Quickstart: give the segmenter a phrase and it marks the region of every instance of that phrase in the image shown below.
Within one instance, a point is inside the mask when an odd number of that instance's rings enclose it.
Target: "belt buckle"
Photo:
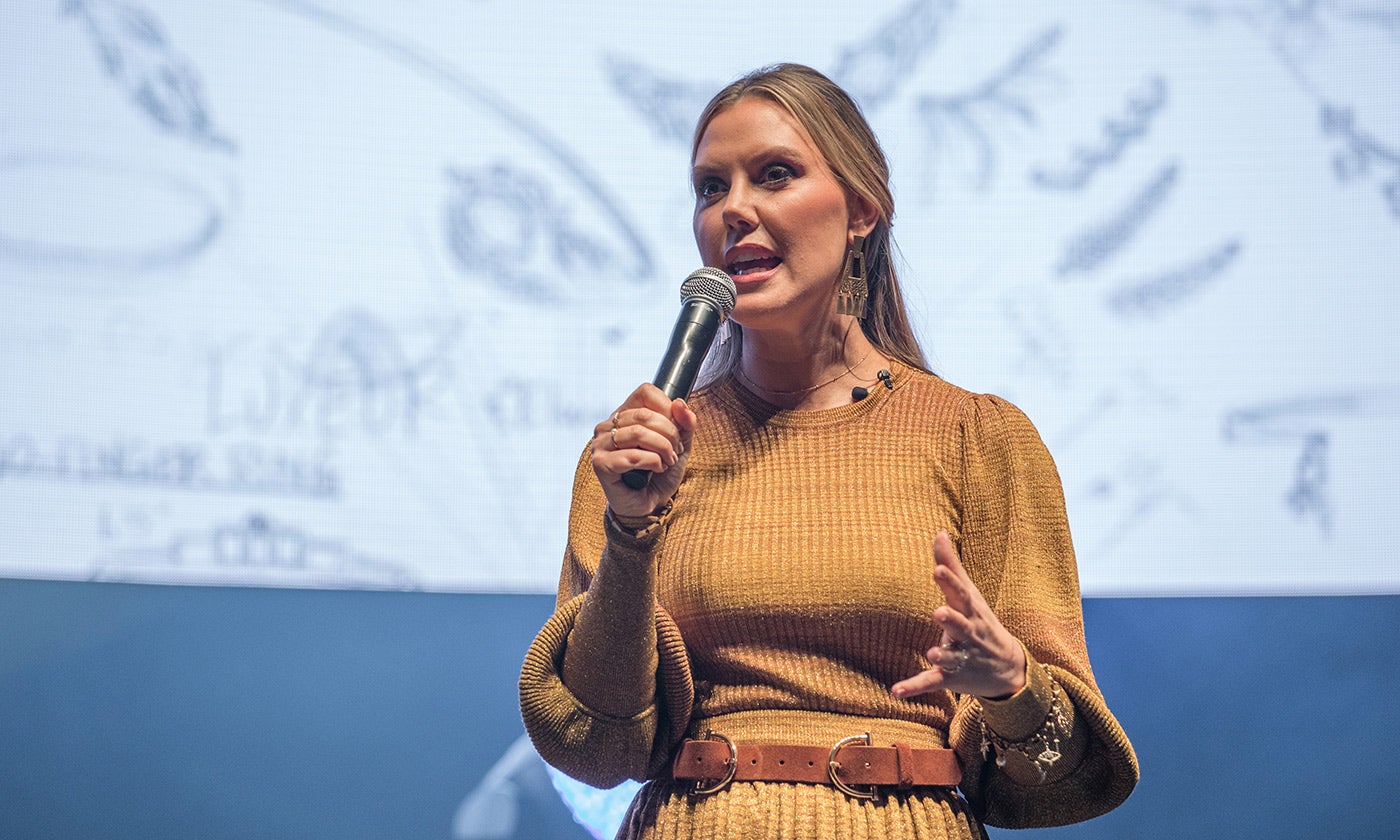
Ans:
[[[848,745],[861,742],[868,746],[874,746],[870,733],[866,732],[862,735],[851,736],[841,739],[834,744],[830,752],[828,762],[828,773],[831,783],[845,794],[854,798],[868,800],[878,800],[880,796],[878,786],[873,784],[868,786],[869,790],[861,790],[848,784],[841,779],[839,772],[841,765],[837,757],[842,748]]]
[[[718,740],[723,742],[728,748],[730,756],[725,762],[728,768],[726,774],[713,784],[708,786],[704,784],[706,780],[697,778],[689,795],[696,797],[711,795],[727,787],[734,778],[737,770],[738,760],[738,751],[735,742],[723,734],[707,729],[703,740]]]

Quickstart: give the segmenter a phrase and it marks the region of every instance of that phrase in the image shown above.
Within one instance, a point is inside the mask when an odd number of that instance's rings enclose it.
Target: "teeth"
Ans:
[[[737,261],[729,265],[729,273],[733,276],[741,276],[746,274],[764,270],[776,264],[776,259],[771,257]]]

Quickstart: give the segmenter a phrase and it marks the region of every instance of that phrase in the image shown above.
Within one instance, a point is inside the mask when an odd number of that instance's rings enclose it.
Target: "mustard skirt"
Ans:
[[[926,788],[905,793],[891,793],[878,802],[853,798],[828,785],[764,782],[735,782],[716,794],[691,798],[682,783],[654,781],[644,784],[633,801],[616,837],[620,840],[723,840],[730,838],[749,840],[988,840],[984,828],[968,811],[967,803],[953,788]]]

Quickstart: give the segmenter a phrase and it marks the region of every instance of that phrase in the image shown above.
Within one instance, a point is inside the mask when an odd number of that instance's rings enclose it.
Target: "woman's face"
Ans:
[[[748,329],[790,329],[833,312],[834,293],[853,233],[866,234],[873,225],[873,213],[858,211],[867,204],[849,197],[806,132],[786,110],[765,98],[750,95],[714,116],[698,143],[692,174],[696,197],[694,232],[704,264],[721,268],[734,277],[739,293],[733,318]]]

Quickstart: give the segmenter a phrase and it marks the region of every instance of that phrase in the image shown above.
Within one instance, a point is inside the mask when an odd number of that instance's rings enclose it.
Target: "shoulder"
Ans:
[[[974,392],[954,384],[937,375],[902,365],[897,374],[897,390],[903,391],[901,403],[905,411],[916,411],[945,416],[949,421],[974,431],[993,432],[998,428],[1023,434],[1026,430],[1034,432],[1034,426],[1024,412],[1009,400],[996,394]]]
[[[1038,430],[1026,413],[1010,400],[995,394],[975,392],[953,384],[936,375],[905,367],[900,379],[902,398],[896,401],[911,426],[930,424],[958,440],[965,454],[976,453],[995,459],[1035,460],[1048,459],[1049,454]]]
[[[907,366],[901,363],[892,361],[891,367],[894,374],[895,390],[901,393],[907,402],[923,406],[939,406],[961,412],[969,400],[978,395],[956,385],[935,374]]]
[[[964,413],[964,421],[970,432],[985,436],[989,435],[1020,439],[1028,438],[1040,443],[1039,433],[1027,414],[1010,400],[994,394],[969,394]]]

